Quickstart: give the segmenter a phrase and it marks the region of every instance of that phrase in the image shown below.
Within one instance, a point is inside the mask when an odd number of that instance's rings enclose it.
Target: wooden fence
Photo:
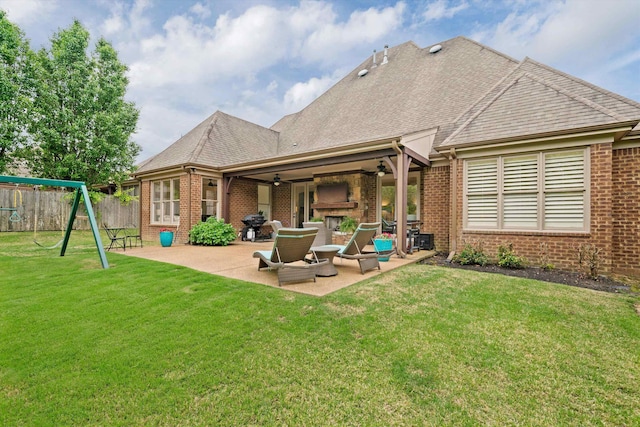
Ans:
[[[0,188],[0,212],[0,232],[11,231],[34,231],[34,226],[39,231],[57,231],[65,229],[70,215],[74,192],[58,191],[44,191],[25,189],[14,189]],[[106,196],[103,200],[93,207],[97,222],[101,229],[104,223],[111,227],[124,227],[139,228],[139,201],[134,201],[124,207],[118,199],[112,196]],[[90,225],[83,205],[81,203],[73,229],[90,229]],[[13,210],[4,210],[8,208]]]

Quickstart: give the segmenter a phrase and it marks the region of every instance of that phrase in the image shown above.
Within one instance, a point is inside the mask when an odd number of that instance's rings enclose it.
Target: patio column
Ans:
[[[397,240],[398,255],[404,257],[406,253],[406,234],[407,230],[406,217],[406,201],[407,195],[406,182],[408,174],[406,170],[406,154],[402,151],[397,157],[396,195],[396,200],[395,204],[396,208]]]

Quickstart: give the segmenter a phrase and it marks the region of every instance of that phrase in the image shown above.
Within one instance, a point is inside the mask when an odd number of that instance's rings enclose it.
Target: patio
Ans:
[[[258,271],[258,259],[252,257],[253,252],[257,250],[269,250],[273,245],[272,241],[257,242],[237,241],[227,246],[215,246],[211,247],[176,244],[170,247],[153,246],[137,247],[117,252],[127,255],[184,266],[201,271],[222,276],[275,287],[279,287],[276,272],[267,270]],[[308,281],[297,283],[286,283],[281,288],[288,290],[316,296],[323,296],[353,284],[410,263],[414,263],[434,255],[435,251],[426,251],[422,250],[409,254],[404,259],[394,255],[386,262],[380,262],[381,270],[371,270],[362,275],[357,261],[335,258],[334,263],[338,272],[338,276],[326,277],[317,277],[316,282]]]

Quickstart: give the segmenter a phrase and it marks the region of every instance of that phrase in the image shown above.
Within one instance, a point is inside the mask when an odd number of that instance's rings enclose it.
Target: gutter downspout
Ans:
[[[396,140],[392,141],[392,148],[397,154],[397,168],[395,176],[396,180],[396,216],[397,238],[396,247],[398,256],[402,258],[406,258],[406,222],[405,220],[406,200],[403,205],[403,200],[406,199],[406,190],[404,156],[404,152],[400,149]]]
[[[190,230],[192,226],[192,202],[193,204],[192,195],[192,175],[195,171],[195,167],[187,167],[183,166],[183,170],[187,171],[188,181],[188,193],[189,195],[188,200],[189,202],[187,206],[187,230]],[[177,235],[176,238],[180,238]],[[177,234],[178,229],[175,233]]]
[[[455,148],[451,148],[449,153],[450,167],[451,193],[450,210],[450,253],[447,259],[451,262],[457,250],[457,244],[458,232],[457,227],[458,223],[457,218],[457,196],[458,192],[457,177],[458,161]]]

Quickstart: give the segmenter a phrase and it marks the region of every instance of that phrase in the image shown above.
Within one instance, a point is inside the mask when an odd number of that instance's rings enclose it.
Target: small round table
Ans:
[[[341,248],[339,246],[329,245],[325,245],[323,246],[311,247],[311,251],[314,253],[318,260],[327,259],[328,263],[324,264],[324,265],[317,268],[316,272],[316,276],[325,277],[334,276],[338,274],[338,272],[335,267],[333,263],[333,258]]]

